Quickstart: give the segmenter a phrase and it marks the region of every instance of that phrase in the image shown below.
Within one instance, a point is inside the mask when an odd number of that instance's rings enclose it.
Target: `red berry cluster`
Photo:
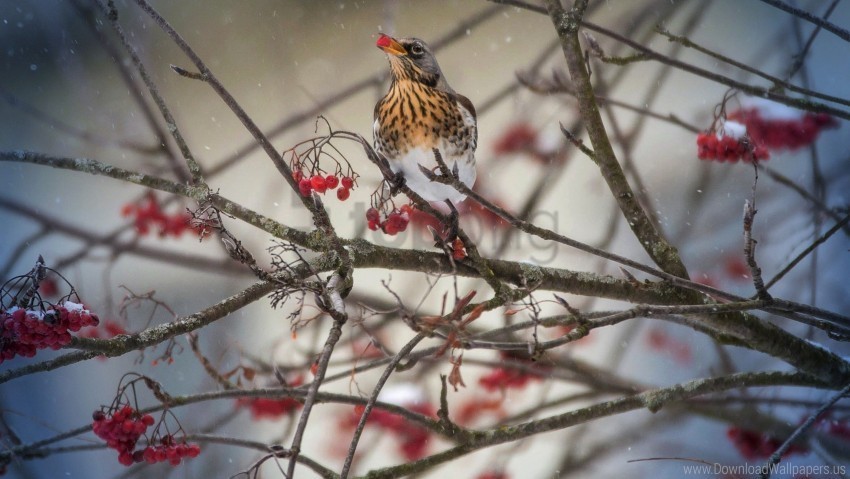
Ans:
[[[125,405],[108,416],[102,411],[98,410],[93,413],[93,432],[99,437],[107,442],[108,447],[114,449],[119,452],[119,462],[126,466],[135,463],[133,451],[139,438],[144,434],[148,427],[154,424],[154,418],[149,415],[143,415],[129,405]]]
[[[254,398],[241,398],[237,400],[237,407],[245,407],[250,408],[252,419],[259,420],[264,418],[273,419],[277,419],[295,411],[299,409],[302,405],[298,400],[291,398],[267,398],[258,397]]]
[[[529,124],[523,122],[512,125],[499,136],[493,147],[494,154],[498,155],[522,152],[529,152],[534,153],[536,149],[536,145],[538,138],[538,132],[532,128]]]
[[[250,408],[252,419],[259,420],[265,418],[272,419],[277,419],[298,410],[303,404],[296,399],[287,397],[279,398],[249,397],[238,398],[236,402],[236,407],[245,407]],[[296,387],[302,385],[304,381],[303,375],[297,374],[287,380],[287,385],[291,387]]]
[[[740,138],[724,135],[718,135],[711,132],[698,134],[697,138],[698,154],[698,159],[709,160],[736,162],[740,160],[751,163],[753,159],[758,160],[765,160],[769,159],[769,152],[762,146],[745,139],[746,137]]]
[[[846,418],[845,420],[840,422],[836,420],[832,421],[827,429],[827,433],[847,441],[850,441],[850,424]]]
[[[764,118],[758,108],[750,108],[736,111],[728,115],[729,119],[737,121],[745,125],[749,136],[755,144],[759,145],[771,150],[779,150],[783,149],[794,150],[812,144],[823,130],[837,128],[839,124],[833,117],[824,113],[806,113],[796,118]]]
[[[382,221],[380,212],[374,207],[370,208],[365,212],[369,230],[375,231],[380,228],[384,233],[392,236],[405,231],[410,221],[411,214],[414,209],[409,205],[404,205],[399,209],[393,209]]]
[[[348,199],[350,195],[350,191],[354,188],[355,184],[354,178],[350,176],[344,176],[340,179],[337,175],[331,174],[324,176],[318,173],[306,178],[301,171],[293,171],[293,178],[298,184],[299,191],[302,196],[309,197],[312,191],[323,194],[328,190],[332,190],[337,189],[337,197],[340,201],[344,201]]]
[[[734,426],[727,429],[727,436],[732,442],[735,447],[745,459],[750,460],[765,459],[769,457],[782,445],[783,441],[772,437],[760,432],[742,429]],[[795,454],[805,454],[809,450],[804,446],[792,444],[783,456],[786,457]]]
[[[154,193],[150,191],[144,198],[137,203],[130,203],[123,206],[121,212],[122,216],[133,216],[136,230],[141,235],[147,235],[151,230],[152,225],[158,227],[160,237],[170,236],[178,237],[188,230],[200,235],[200,230],[190,225],[191,215],[184,211],[172,214],[166,214],[162,209]]]
[[[103,323],[102,328],[88,329],[80,334],[81,337],[100,339],[107,339],[115,337],[115,336],[128,333],[125,327],[119,322],[112,320],[105,320]]]
[[[690,344],[684,341],[680,341],[668,334],[665,330],[656,327],[649,330],[646,339],[648,346],[655,351],[665,352],[673,356],[676,361],[683,364],[688,364],[692,363],[693,358]]]
[[[371,410],[367,424],[376,426],[396,436],[399,441],[400,452],[409,461],[420,459],[426,455],[430,434],[429,430],[400,416],[385,410],[376,408]],[[403,405],[406,409],[431,417],[435,416],[434,407],[429,403],[424,402]],[[341,424],[345,427],[355,427],[366,407],[358,405],[354,409],[353,413]]]
[[[465,201],[460,206],[458,210],[462,215],[467,215],[475,218],[481,222],[483,227],[494,229],[507,230],[511,225],[505,220],[481,204],[476,201]],[[494,204],[504,209],[508,209],[504,202],[488,194]],[[478,192],[484,183],[479,180],[473,190]]]
[[[93,432],[99,437],[107,442],[107,446],[119,452],[119,461],[122,465],[129,466],[135,463],[146,462],[150,464],[169,461],[172,465],[178,465],[183,458],[193,458],[198,456],[201,448],[195,444],[188,444],[184,440],[179,442],[171,435],[165,435],[160,438],[157,445],[151,440],[146,448],[134,450],[138,441],[155,422],[154,418],[150,415],[141,413],[128,404],[108,415],[100,410],[93,412]]]
[[[189,444],[184,441],[178,442],[170,435],[165,435],[160,440],[160,445],[148,446],[143,449],[137,450],[132,454],[133,462],[139,463],[144,462],[151,464],[166,461],[175,466],[180,464],[183,458],[196,458],[200,453],[200,447],[196,444]]]
[[[493,146],[493,151],[497,158],[501,155],[522,154],[523,159],[530,159],[546,165],[556,162],[564,162],[568,157],[559,152],[554,143],[547,141],[547,136],[540,130],[525,122],[521,121],[508,126],[497,138]]]
[[[541,380],[546,371],[542,366],[532,361],[514,357],[506,353],[502,353],[502,358],[517,361],[527,362],[532,367],[540,372],[531,372],[517,368],[503,367],[496,367],[488,374],[479,378],[479,383],[486,391],[501,391],[512,388],[520,389],[524,387],[533,380]]]
[[[33,357],[37,350],[49,348],[56,350],[70,343],[72,338],[70,333],[79,331],[82,327],[95,326],[100,322],[97,316],[79,304],[67,301],[62,305],[57,305],[43,313],[38,311],[21,309],[16,307],[6,311],[0,312],[0,363],[13,358],[17,355],[28,357]]]
[[[494,415],[500,419],[505,417],[506,413],[503,407],[504,397],[495,398],[489,397],[475,397],[469,400],[460,404],[455,415],[456,422],[461,425],[468,425],[475,421],[480,417],[486,414]]]
[[[750,278],[751,270],[742,257],[738,256],[732,256],[730,255],[723,259],[723,269],[725,274],[730,278],[736,280],[749,280]]]

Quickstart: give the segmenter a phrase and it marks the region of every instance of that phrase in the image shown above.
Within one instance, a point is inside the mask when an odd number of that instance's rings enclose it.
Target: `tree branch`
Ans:
[[[560,38],[563,51],[575,90],[575,96],[578,101],[579,109],[593,147],[594,157],[600,171],[619,206],[627,222],[645,251],[662,270],[675,276],[688,279],[688,273],[676,249],[666,241],[636,199],[617,160],[605,128],[585,64],[581,46],[579,42],[578,31],[581,25],[583,8],[579,4],[569,13],[562,8],[559,0],[547,0],[546,5],[550,16]]]

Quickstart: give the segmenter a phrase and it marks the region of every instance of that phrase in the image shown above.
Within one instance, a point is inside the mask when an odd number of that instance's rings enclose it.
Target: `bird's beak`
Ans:
[[[376,43],[376,46],[381,49],[385,52],[392,55],[397,56],[406,55],[407,53],[404,47],[393,38],[389,36],[381,33]]]

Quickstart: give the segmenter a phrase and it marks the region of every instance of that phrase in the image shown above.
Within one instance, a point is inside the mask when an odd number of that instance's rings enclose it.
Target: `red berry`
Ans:
[[[197,457],[200,453],[200,447],[196,444],[189,444],[188,447],[187,453],[188,457],[192,458]]]
[[[302,196],[309,197],[312,189],[311,180],[303,178],[298,182],[299,191]]]
[[[346,189],[352,189],[354,186],[354,179],[348,176],[344,176],[341,180],[342,187]]]
[[[134,460],[133,455],[128,452],[123,452],[119,454],[119,461],[122,465],[129,466],[133,464]]]
[[[153,448],[149,446],[143,450],[143,457],[145,461],[146,462],[150,464],[156,463],[156,454],[154,448]]]
[[[370,222],[374,222],[379,223],[380,221],[380,214],[376,208],[372,207],[373,208],[369,208],[366,212],[366,219]]]
[[[183,457],[187,456],[188,449],[188,445],[184,443],[182,443],[175,446],[175,451],[178,457]]]
[[[378,227],[380,226],[379,222],[371,220],[369,220],[368,223],[368,228],[373,231],[377,231]]]
[[[409,221],[409,217],[405,214],[393,212],[388,217],[385,223],[384,228],[387,234],[393,235],[399,232],[402,232],[406,230]]]
[[[327,189],[327,184],[325,178],[318,174],[313,176],[310,180],[311,185],[314,190],[318,193],[324,193]]]
[[[128,419],[124,421],[123,420],[122,427],[121,425],[123,431],[129,433],[134,431],[136,423],[132,420]]]
[[[384,233],[385,233],[392,236],[396,235],[399,231],[398,227],[395,222],[390,222],[388,217],[388,219],[382,226]]]
[[[102,411],[98,410],[97,410],[92,413],[93,420],[98,422],[103,421],[106,417],[106,416]]]
[[[292,171],[292,176],[295,182],[299,183],[303,177],[303,173],[299,170],[296,170]]]
[[[333,175],[327,175],[325,178],[326,185],[328,189],[335,189],[339,184],[339,180],[337,176]]]
[[[350,196],[350,189],[344,187],[337,190],[337,197],[340,201],[344,201],[348,199]]]
[[[154,419],[151,415],[147,414],[143,416],[142,416],[141,420],[146,426],[150,426],[154,424],[155,420]]]

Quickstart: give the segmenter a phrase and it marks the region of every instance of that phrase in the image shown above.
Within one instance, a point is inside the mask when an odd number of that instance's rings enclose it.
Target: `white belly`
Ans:
[[[394,172],[400,172],[404,175],[407,185],[424,199],[430,202],[434,202],[448,200],[456,204],[464,200],[467,196],[451,186],[430,180],[420,171],[419,165],[440,175],[433,151],[420,148],[410,150],[395,161],[391,161],[390,165]],[[476,170],[472,152],[465,156],[449,155],[443,153],[447,148],[440,148],[441,156],[451,172],[457,163],[458,174],[460,181],[470,188],[474,185],[476,178]]]

